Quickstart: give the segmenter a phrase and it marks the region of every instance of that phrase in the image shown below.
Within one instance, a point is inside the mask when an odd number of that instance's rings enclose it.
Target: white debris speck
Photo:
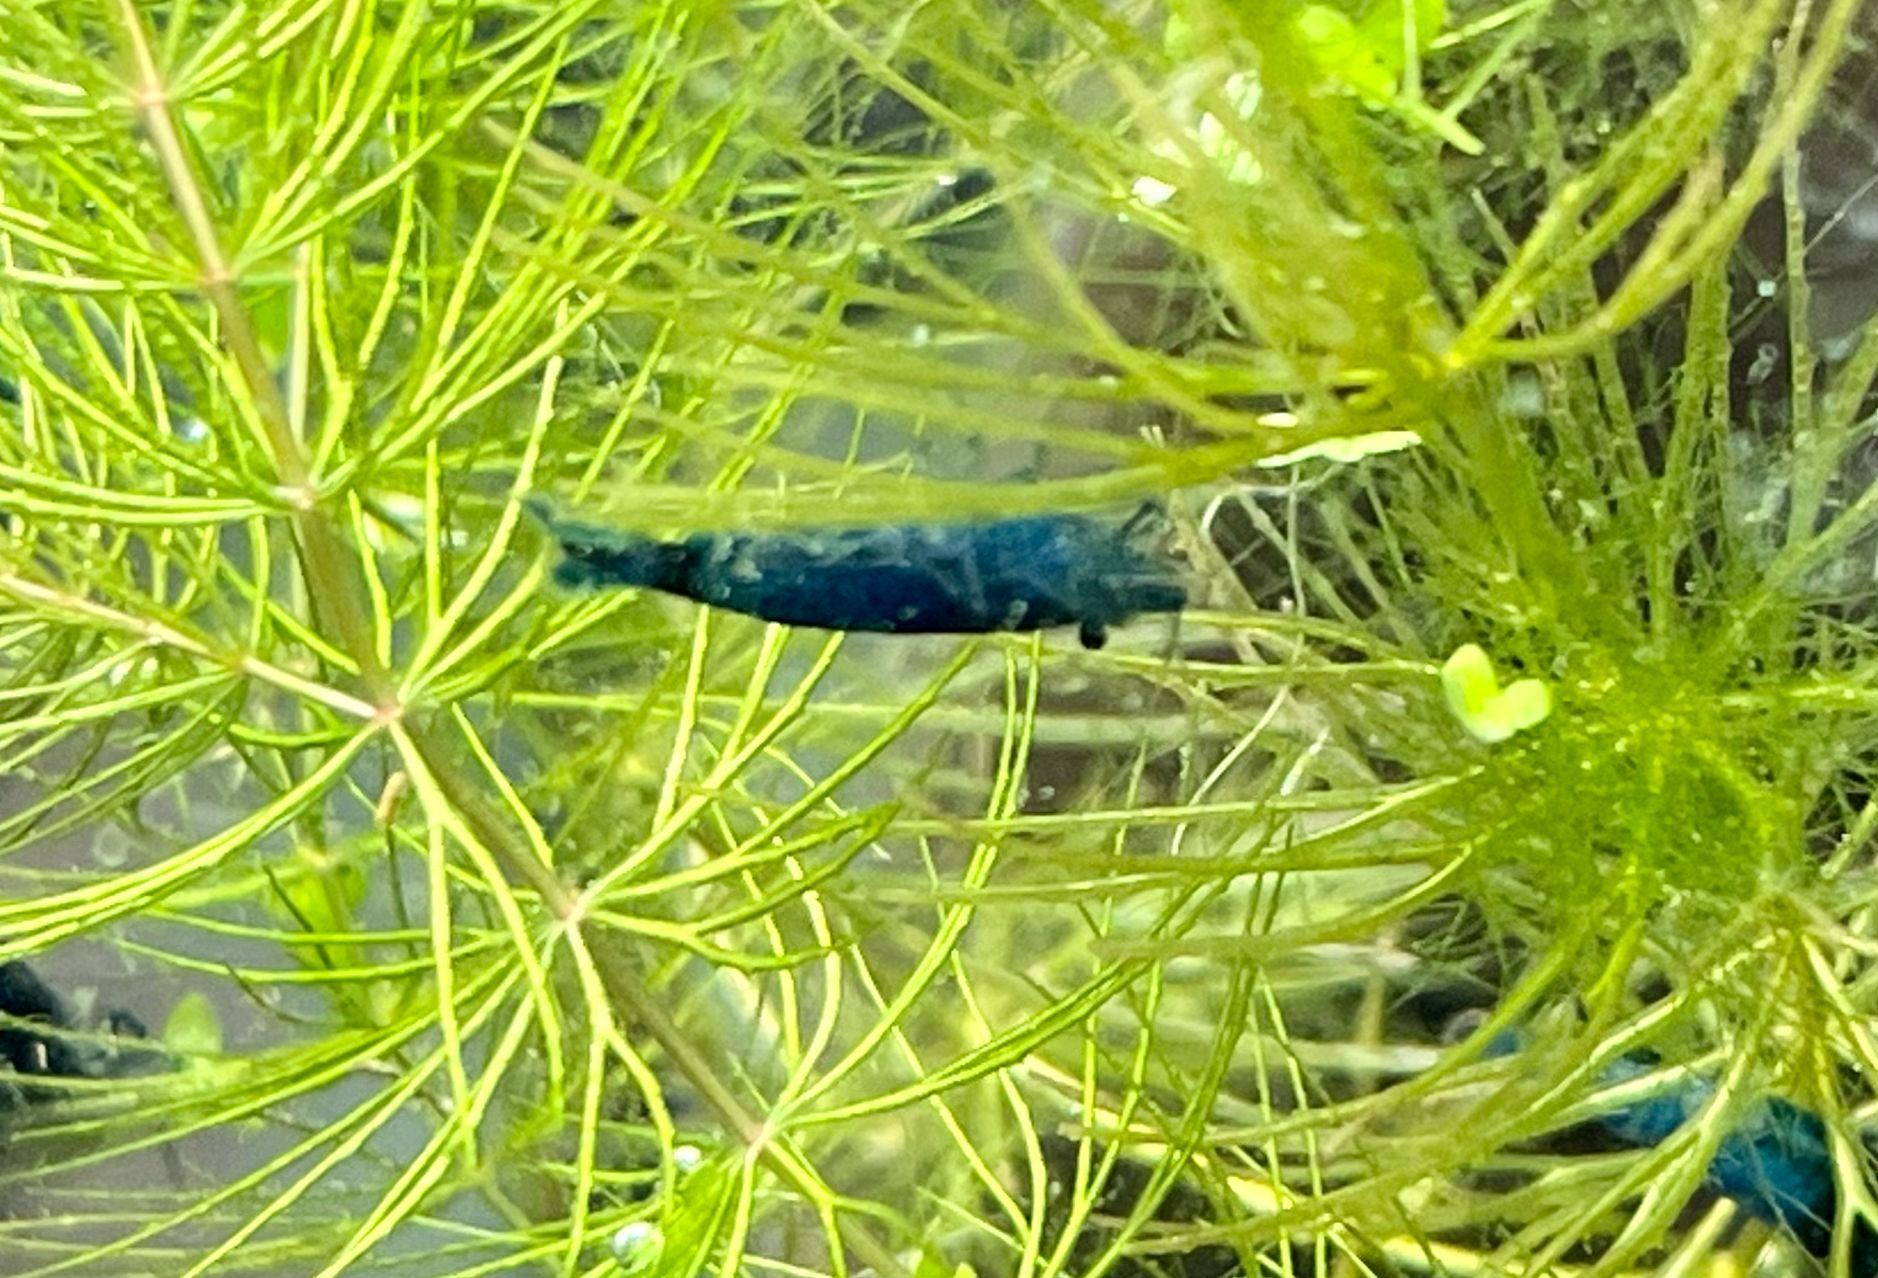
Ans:
[[[1543,387],[1536,377],[1528,375],[1516,375],[1509,378],[1502,400],[1503,407],[1511,416],[1529,418],[1541,415],[1545,408],[1545,396]]]
[[[1307,460],[1318,459],[1347,464],[1369,456],[1397,451],[1418,445],[1423,441],[1416,432],[1407,429],[1375,432],[1358,436],[1327,438],[1294,450],[1260,459],[1257,465],[1263,468],[1279,468]]]
[[[1158,207],[1168,202],[1176,193],[1176,188],[1169,184],[1148,176],[1140,176],[1132,184],[1132,193],[1139,202],[1149,207]]]

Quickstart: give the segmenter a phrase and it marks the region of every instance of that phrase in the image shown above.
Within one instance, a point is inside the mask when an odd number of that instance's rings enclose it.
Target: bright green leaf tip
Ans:
[[[1442,683],[1449,707],[1468,732],[1478,740],[1490,744],[1501,742],[1544,721],[1552,711],[1551,687],[1537,678],[1520,679],[1502,688],[1488,655],[1476,644],[1467,644],[1456,650],[1442,666]]]
[[[167,1047],[184,1056],[209,1056],[221,1054],[223,1045],[223,1033],[218,1014],[208,998],[199,992],[192,991],[183,995],[175,1004],[164,1026],[162,1037]]]

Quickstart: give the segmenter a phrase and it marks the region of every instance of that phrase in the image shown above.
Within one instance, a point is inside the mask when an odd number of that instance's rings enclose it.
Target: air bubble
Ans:
[[[663,1250],[663,1234],[657,1225],[647,1221],[634,1221],[622,1226],[613,1236],[610,1246],[613,1256],[621,1271],[629,1274],[643,1272],[657,1264]]]

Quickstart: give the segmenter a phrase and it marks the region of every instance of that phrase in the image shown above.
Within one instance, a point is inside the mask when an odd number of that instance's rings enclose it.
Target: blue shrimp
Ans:
[[[537,499],[529,507],[545,523],[565,553],[556,578],[567,586],[645,586],[767,621],[832,630],[906,634],[1028,631],[1075,624],[1085,647],[1101,648],[1109,628],[1140,614],[1177,612],[1188,602],[1175,567],[1141,532],[1149,507],[1119,526],[1082,515],[1049,514],[973,524],[918,524],[786,531],[695,533],[674,542],[562,519]]]
[[[1708,1189],[1734,1200],[1745,1214],[1785,1229],[1810,1255],[1829,1255],[1838,1201],[1831,1146],[1825,1121],[1817,1114],[1780,1096],[1767,1096],[1754,1105],[1717,1146],[1702,1180]],[[1716,1086],[1711,1079],[1697,1076],[1670,1089],[1595,1116],[1591,1121],[1608,1135],[1635,1148],[1652,1148],[1670,1137],[1711,1102]],[[1850,1272],[1854,1278],[1878,1278],[1878,1234],[1861,1218],[1853,1235]],[[1657,1067],[1642,1058],[1625,1057],[1606,1067],[1599,1078],[1604,1086],[1615,1086],[1650,1074]],[[1489,1056],[1510,1056],[1522,1045],[1518,1031],[1499,1033],[1486,1050]]]
[[[1813,1255],[1827,1252],[1838,1199],[1827,1127],[1820,1116],[1780,1096],[1767,1096],[1748,1110],[1737,1126],[1720,1140],[1703,1179],[1709,1188],[1736,1201],[1750,1216],[1784,1227]],[[1614,1137],[1642,1149],[1660,1144],[1712,1101],[1714,1082],[1698,1076],[1670,1090],[1600,1115],[1595,1122]],[[1602,1080],[1613,1085],[1646,1075],[1655,1067],[1637,1060],[1621,1059],[1605,1069]]]

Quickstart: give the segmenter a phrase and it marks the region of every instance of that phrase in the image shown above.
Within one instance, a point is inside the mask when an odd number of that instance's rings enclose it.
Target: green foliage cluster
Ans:
[[[72,1086],[10,1116],[0,1163],[0,1269],[9,1274],[1099,1275],[1694,1270],[1794,1244],[1699,1190],[1709,1153],[1759,1095],[1784,1093],[1827,1119],[1847,1222],[1871,1206],[1858,1127],[1878,1074],[1869,762],[1878,740],[1870,441],[1878,327],[1816,335],[1804,149],[1865,65],[1858,0],[943,0],[512,0],[0,0],[0,422],[0,957],[102,954],[179,1007],[166,1033],[178,1070]],[[1191,567],[1196,607],[1087,654],[1065,635],[922,639],[795,632],[637,592],[564,594],[525,496],[647,531],[977,517],[1166,501]],[[1697,1122],[1658,1150],[1585,1152],[1557,1134],[1595,1109],[1600,1065],[1643,1048],[1722,1080]],[[1482,1059],[1489,1035],[1519,1024],[1534,1044],[1515,1059]],[[1479,1034],[1444,1045],[1449,1011],[1486,1009]]]

